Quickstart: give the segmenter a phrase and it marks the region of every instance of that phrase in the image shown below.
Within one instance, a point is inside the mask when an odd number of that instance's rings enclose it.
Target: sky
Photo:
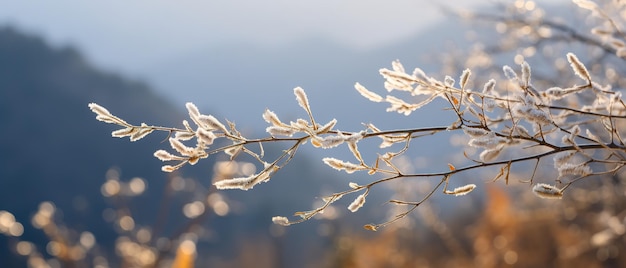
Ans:
[[[102,67],[120,70],[128,74],[141,74],[143,69],[193,51],[232,42],[245,42],[267,46],[278,46],[311,36],[317,36],[330,39],[351,49],[366,50],[386,45],[408,37],[444,18],[433,1],[423,0],[348,0],[344,1],[328,0],[305,1],[281,0],[248,1],[244,0],[216,1],[192,0],[175,1],[157,0],[133,0],[85,1],[81,0],[21,1],[0,0],[0,25],[10,24],[28,32],[42,35],[50,42],[57,45],[71,45],[79,47],[91,61]],[[475,7],[480,4],[491,3],[496,0],[468,0],[464,1],[439,1],[443,4],[456,7]]]

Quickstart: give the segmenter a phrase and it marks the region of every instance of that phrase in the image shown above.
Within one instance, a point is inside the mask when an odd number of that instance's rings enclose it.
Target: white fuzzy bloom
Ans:
[[[587,69],[580,61],[575,54],[571,53],[567,53],[567,58],[570,65],[576,75],[578,76],[582,79],[588,81],[592,80],[591,79],[590,75]],[[579,0],[579,2],[588,2],[590,1],[585,1]],[[581,6],[580,3],[579,6]]]
[[[264,113],[263,114],[263,118],[266,122],[271,124],[274,126],[285,126],[285,124],[281,122],[275,113],[267,109],[266,109]]]
[[[275,224],[281,225],[283,226],[287,226],[291,225],[291,224],[288,219],[288,218],[281,216],[276,216],[272,218],[272,222]]]
[[[554,186],[542,183],[538,183],[533,186],[532,190],[534,194],[542,198],[547,199],[561,199],[563,195],[563,194],[562,190]]]
[[[295,130],[286,126],[270,126],[266,128],[266,132],[267,132],[272,136],[274,137],[279,136],[285,136],[292,137],[295,132]]]
[[[142,123],[138,130],[131,135],[130,136],[130,140],[131,142],[139,140],[146,136],[154,131],[154,128],[150,127],[144,123]]]
[[[476,188],[476,185],[474,184],[468,184],[460,187],[458,187],[451,191],[447,190],[443,193],[457,196],[459,196],[465,195],[472,191]]]
[[[559,177],[565,176],[567,175],[586,176],[591,174],[592,173],[592,169],[586,164],[578,164],[566,163],[561,165],[556,169],[559,173]]]
[[[515,129],[515,133],[517,133],[517,135],[524,137],[531,137],[531,136],[526,128],[520,125],[516,125]]]
[[[251,189],[256,185],[262,182],[265,182],[269,180],[271,171],[266,169],[262,171],[258,174],[254,174],[250,176],[246,177],[240,177],[231,179],[227,179],[215,182],[214,184],[217,188],[221,190],[226,189],[234,189],[247,190]]]
[[[312,129],[308,122],[305,120],[301,118],[300,118],[295,121],[296,122],[291,121],[290,124],[291,127],[297,130],[305,132],[311,131]]]
[[[444,82],[445,86],[449,87],[453,87],[455,82],[455,81],[452,77],[448,76],[445,76]]]
[[[242,150],[243,146],[241,145],[237,146],[234,146],[224,150],[224,154],[225,153],[231,157],[231,158],[235,156]]]
[[[185,105],[188,111],[190,117],[195,124],[196,122],[196,125],[200,126],[201,124],[198,119],[201,114],[200,114],[199,110],[196,105],[190,102],[187,102],[186,105]]]
[[[195,137],[196,137],[194,132],[185,132],[179,131],[175,133],[174,138],[178,140],[185,141],[193,139]]]
[[[363,160],[362,156],[358,148],[357,143],[355,142],[348,142],[348,146],[350,150],[353,154],[357,160],[359,160],[362,164]]]
[[[348,207],[348,208],[351,212],[355,212],[357,211],[364,205],[365,201],[366,193],[359,195]]]
[[[597,9],[598,8],[596,3],[593,2],[588,0],[573,0],[573,3],[577,5],[581,8],[593,11]]]
[[[319,127],[316,132],[318,134],[323,134],[328,132],[336,125],[337,121],[336,119],[332,119],[332,120],[328,122],[328,123],[324,125]]]
[[[359,131],[361,132],[356,132],[352,133],[349,135],[343,135],[342,133],[342,136],[344,136],[345,141],[350,143],[354,143],[360,141],[366,133],[365,131]]]
[[[405,141],[408,139],[408,135],[385,135],[381,136],[378,136],[382,139],[382,143],[379,146],[379,148],[386,148],[391,146],[396,143]]]
[[[537,108],[530,104],[515,104],[512,109],[515,115],[520,116],[529,121],[542,125],[546,125],[551,123],[552,121],[549,115],[544,111],[538,108]]]
[[[521,64],[522,74],[522,82],[524,86],[526,86],[530,85],[531,73],[531,69],[529,64],[525,61]]]
[[[165,165],[163,166],[162,166],[161,170],[165,172],[172,172],[176,170],[177,168],[177,167],[169,165]]]
[[[206,145],[211,145],[217,137],[213,132],[206,130],[203,128],[198,128],[196,132],[196,135],[200,141],[201,141]]]
[[[195,149],[190,147],[185,146],[182,142],[174,138],[169,138],[169,141],[172,148],[182,155],[187,156],[192,156]]]
[[[490,133],[492,133],[491,132],[481,128],[468,127],[464,125],[463,127],[462,125],[462,129],[464,133],[473,138],[477,138],[482,137]]]
[[[517,74],[515,72],[510,66],[506,65],[504,66],[503,67],[503,71],[506,77],[510,80],[518,80]]]
[[[105,108],[95,103],[89,103],[88,106],[92,111],[98,115],[107,116],[111,116],[112,114]]]
[[[495,85],[496,85],[496,81],[495,79],[491,79],[484,85],[482,93],[485,94],[490,95],[494,93]]]
[[[413,72],[413,76],[414,76],[418,79],[424,81],[429,81],[430,79],[430,77],[426,75],[424,71],[423,70],[419,68],[415,68]]]
[[[599,26],[591,29],[591,33],[595,35],[598,35],[606,37],[610,36],[615,32],[612,28],[608,28],[603,26]]]
[[[546,90],[545,93],[550,99],[555,100],[561,99],[567,95],[567,91],[566,91],[559,87],[553,87]]]
[[[566,164],[575,154],[575,152],[573,151],[564,151],[566,152],[561,152],[556,154],[553,159],[554,163],[554,167],[557,169],[562,166]]]
[[[460,77],[460,87],[464,90],[469,80],[471,73],[470,69],[465,69]]]
[[[123,137],[132,135],[138,131],[138,129],[134,127],[127,127],[125,128],[116,130],[111,133],[112,135],[112,137],[116,137],[121,138]]]
[[[294,93],[296,97],[296,99],[299,105],[308,112],[309,110],[310,112],[310,107],[309,103],[308,98],[304,90],[300,87],[296,87],[295,89],[294,87]]]
[[[207,130],[214,131],[212,130],[217,130],[221,131],[225,133],[228,133],[228,131],[224,124],[221,123],[218,119],[211,115],[202,115],[202,114],[198,116],[198,122],[200,122],[199,126],[206,129]]]
[[[388,95],[384,100],[391,104],[391,107],[387,108],[386,111],[388,112],[392,112],[394,111],[405,115],[406,116],[410,115],[413,111],[419,108],[412,104],[407,103],[401,99],[398,98],[393,96]]]
[[[405,69],[402,64],[399,60],[395,60],[393,61],[392,62],[392,69],[397,72],[404,73],[406,72]]]
[[[573,142],[577,135],[579,135],[581,131],[580,127],[577,125],[575,125],[571,128],[570,133],[570,140],[572,140]]]
[[[339,135],[335,135],[331,136],[328,136],[321,138],[318,140],[320,143],[320,147],[327,149],[336,147],[345,142],[345,138],[343,136]]]
[[[343,170],[347,173],[350,174],[355,172],[355,171],[364,169],[364,167],[363,166],[348,162],[345,162],[334,158],[326,157],[328,158],[323,158],[323,162],[329,166],[337,170]]]
[[[93,112],[97,115],[96,118],[99,121],[105,122],[106,123],[115,124],[128,127],[132,126],[125,121],[120,118],[113,115],[105,108],[95,103],[89,103],[88,106],[92,112]]]
[[[172,154],[164,150],[157,150],[154,154],[154,156],[158,159],[162,161],[180,161],[185,160],[185,158],[178,156]]]
[[[375,93],[368,90],[363,86],[359,83],[356,83],[355,85],[355,89],[364,97],[373,102],[380,102],[384,100],[381,96]]]
[[[492,149],[487,149],[480,153],[479,157],[482,162],[488,162],[493,160],[498,156],[499,156],[502,151],[504,147],[503,144]]]
[[[491,132],[486,135],[471,139],[468,144],[471,146],[476,147],[480,147],[488,149],[493,149],[497,147],[502,144],[505,144],[507,141],[507,139],[502,137],[497,136],[492,132]]]

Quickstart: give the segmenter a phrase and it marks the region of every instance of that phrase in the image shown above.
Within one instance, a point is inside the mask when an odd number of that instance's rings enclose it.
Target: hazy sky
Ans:
[[[60,45],[72,44],[77,46],[99,65],[124,71],[141,73],[141,69],[188,52],[231,42],[248,42],[272,46],[280,45],[306,37],[314,36],[326,38],[355,49],[368,49],[387,44],[409,36],[440,19],[444,19],[432,0],[349,0],[345,1],[331,0],[304,1],[300,0],[274,0],[252,1],[235,0],[223,1],[191,0],[176,1],[168,0],[119,0],[97,1],[71,0],[39,1],[18,1],[0,0],[0,24],[9,23],[29,32],[43,35],[50,41]],[[474,6],[478,3],[488,3],[492,0],[468,0],[464,1],[437,1],[447,5],[462,6]]]

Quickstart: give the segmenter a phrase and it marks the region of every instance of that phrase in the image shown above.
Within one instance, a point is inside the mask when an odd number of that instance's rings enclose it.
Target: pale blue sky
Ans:
[[[366,0],[321,0],[311,1],[277,0],[249,1],[242,0],[218,1],[187,0],[181,1],[151,0],[132,0],[87,1],[81,0],[30,1],[16,1],[0,0],[0,24],[9,23],[29,32],[44,35],[49,41],[62,45],[70,44],[78,46],[93,61],[102,66],[137,74],[150,65],[166,61],[192,51],[230,42],[247,42],[269,46],[277,46],[311,36],[327,38],[353,49],[369,49],[389,44],[410,36],[441,19],[446,19],[439,12],[433,1],[421,0],[396,0],[388,1]],[[462,7],[470,7],[493,2],[495,0],[467,0],[463,1],[436,1],[444,4]]]

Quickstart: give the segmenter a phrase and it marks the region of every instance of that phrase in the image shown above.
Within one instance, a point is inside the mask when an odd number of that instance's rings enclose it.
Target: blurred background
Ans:
[[[110,137],[111,126],[96,121],[86,105],[94,101],[129,122],[178,127],[187,116],[183,103],[193,101],[203,113],[233,121],[245,135],[263,137],[266,124],[260,116],[267,107],[287,121],[306,116],[294,100],[292,89],[297,86],[305,88],[317,120],[326,122],[336,117],[339,130],[355,131],[363,129],[363,123],[373,123],[382,129],[445,125],[450,118],[431,116],[441,111],[433,109],[408,117],[384,112],[385,106],[369,102],[353,89],[356,81],[379,93],[383,86],[377,71],[399,58],[409,69],[419,67],[431,74],[444,70],[453,76],[473,62],[466,61],[479,44],[499,44],[500,33],[492,23],[473,24],[446,10],[494,10],[511,5],[516,13],[532,14],[543,1],[442,1],[327,1],[121,1],[89,2],[74,0],[36,2],[0,0],[0,120],[3,125],[0,142],[0,231],[0,267],[98,267],[185,266],[194,263],[199,267],[466,267],[541,266],[617,267],[623,259],[623,214],[607,213],[599,203],[580,198],[556,204],[527,199],[513,187],[502,189],[493,184],[464,199],[437,199],[406,220],[376,233],[363,230],[362,224],[383,221],[398,212],[384,202],[402,190],[410,196],[422,194],[428,183],[391,186],[372,194],[365,208],[354,214],[345,208],[351,200],[343,200],[318,219],[286,228],[272,224],[270,217],[318,207],[321,196],[345,189],[348,181],[359,180],[324,166],[320,157],[347,153],[305,149],[270,181],[247,192],[214,190],[211,179],[240,173],[247,163],[225,166],[219,156],[169,175],[160,171],[161,162],[151,156],[155,150],[165,148],[166,134],[154,134],[136,143]],[[406,157],[407,166],[418,171],[459,158],[447,135],[424,143]],[[550,1],[550,10],[563,16],[579,10],[568,1]],[[522,52],[514,49],[490,60],[489,65],[514,64],[513,56]],[[612,236],[595,244],[588,239],[607,228],[617,229]],[[578,208],[593,208],[589,217],[577,216]],[[624,201],[616,197],[611,205],[622,208]],[[564,53],[555,53],[550,57],[563,57]],[[601,224],[612,221],[611,227]]]

